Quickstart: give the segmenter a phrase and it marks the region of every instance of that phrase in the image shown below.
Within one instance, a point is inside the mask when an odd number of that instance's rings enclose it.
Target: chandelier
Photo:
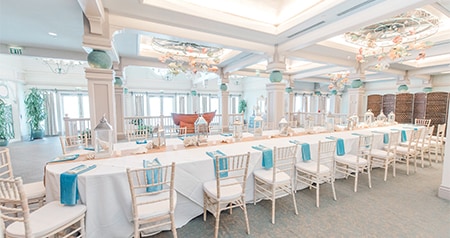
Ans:
[[[46,64],[53,73],[58,74],[67,74],[72,67],[84,64],[80,61],[68,60],[45,58],[40,59]]]
[[[173,40],[169,40],[157,38],[153,38],[151,43],[154,50],[162,54],[158,59],[163,63],[167,63],[169,73],[175,76],[182,72],[192,76],[199,72],[209,72],[218,73],[218,68],[216,65],[221,62],[219,58],[223,53],[223,49],[221,48],[207,46],[189,42],[182,42]]]
[[[328,85],[328,89],[331,91],[335,90],[341,92],[345,89],[345,85],[348,83],[349,79],[350,72],[346,71],[342,71],[344,72],[331,73],[327,75],[330,77],[330,84]]]
[[[356,56],[356,60],[359,64],[364,63],[371,57],[375,58],[378,62],[375,66],[376,69],[381,70],[389,68],[389,64],[384,59],[397,60],[409,56],[413,50],[419,51],[416,60],[424,59],[426,55],[425,50],[433,45],[433,42],[423,40],[436,33],[439,27],[439,19],[430,13],[422,9],[416,9],[397,16],[365,27],[355,32],[348,32],[344,34],[344,38],[348,42],[361,46]]]

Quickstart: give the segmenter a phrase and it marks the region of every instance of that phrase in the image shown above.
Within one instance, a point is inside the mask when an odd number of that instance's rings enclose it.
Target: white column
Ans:
[[[229,130],[229,112],[228,114],[229,108],[229,92],[227,91],[222,91],[221,94],[222,106],[221,104],[222,114],[222,129],[224,132],[228,132]]]
[[[114,138],[117,138],[117,133],[115,100],[114,97],[115,95],[113,83],[114,77],[114,71],[107,69],[86,68],[85,73],[88,83],[88,89],[90,112],[90,116],[91,126],[93,130],[98,123],[104,114],[109,123],[113,128]]]
[[[267,94],[267,121],[272,126],[276,125],[281,118],[284,117],[285,112],[284,111],[284,100],[285,84],[283,83],[268,83],[270,84],[266,84]]]
[[[364,115],[365,111],[365,99],[364,94],[365,96],[365,90],[362,88],[349,88],[348,91],[349,102],[348,115],[352,115],[354,114],[358,115],[361,119]]]
[[[124,114],[125,116],[124,107],[124,98],[123,87],[119,86],[115,86],[114,90],[115,92],[115,101],[116,121],[116,126],[117,138],[120,139],[125,139],[124,124]]]

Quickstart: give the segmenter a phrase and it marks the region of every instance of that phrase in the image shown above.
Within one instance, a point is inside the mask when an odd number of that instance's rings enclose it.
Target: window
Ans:
[[[87,94],[85,93],[62,93],[61,95],[62,107],[63,105],[62,111],[64,116],[67,116],[66,115],[70,118],[88,118],[90,117],[89,108],[89,99]]]
[[[300,94],[296,94],[298,95],[295,95],[295,106],[294,111],[297,112],[310,112],[310,103],[311,95]]]

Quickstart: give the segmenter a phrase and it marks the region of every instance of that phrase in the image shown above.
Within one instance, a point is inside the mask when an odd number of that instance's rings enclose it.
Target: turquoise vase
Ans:
[[[351,84],[352,89],[353,88],[357,88],[361,87],[363,83],[362,82],[360,79],[355,79],[357,80],[353,80]]]
[[[114,80],[114,85],[120,87],[123,85],[123,81],[122,81],[121,77],[115,77]]]
[[[287,93],[292,93],[293,91],[292,87],[286,87],[285,90]]]
[[[228,88],[226,84],[224,83],[223,82],[220,86],[220,90],[223,91],[227,91]]]
[[[107,69],[111,69],[112,65],[112,61],[110,57],[106,52],[102,50],[98,50],[94,49],[91,53],[88,54],[87,60],[90,67],[94,68]]]
[[[401,92],[407,92],[408,90],[408,86],[406,85],[401,85],[398,87],[398,91]]]
[[[432,92],[432,87],[425,87],[424,89],[423,87],[423,92],[427,93]]]
[[[277,70],[273,71],[272,71],[269,77],[269,79],[272,83],[281,82],[283,76],[281,72]]]

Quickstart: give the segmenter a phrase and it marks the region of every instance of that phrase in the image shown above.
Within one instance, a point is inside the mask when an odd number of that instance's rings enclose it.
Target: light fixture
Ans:
[[[430,13],[422,9],[415,9],[392,18],[367,26],[355,32],[348,32],[344,34],[344,38],[348,42],[361,46],[356,57],[357,63],[365,63],[369,57],[373,57],[378,60],[378,64],[374,67],[379,70],[383,70],[389,68],[389,63],[385,62],[385,59],[395,60],[402,59],[407,56],[412,55],[410,51],[415,50],[419,51],[416,60],[424,59],[426,55],[424,50],[432,46],[432,42],[423,40],[436,33],[439,27],[439,19]]]
[[[68,60],[59,59],[45,58],[41,58],[42,62],[44,62],[49,68],[53,73],[58,74],[67,74],[72,67],[84,64],[80,61]]]
[[[167,63],[170,74],[177,75],[181,72],[194,75],[198,72],[211,72],[215,73],[219,71],[217,65],[220,61],[219,57],[223,54],[223,48],[212,47],[190,42],[184,42],[157,38],[153,38],[151,44],[153,49],[162,54],[158,59],[163,63]]]

